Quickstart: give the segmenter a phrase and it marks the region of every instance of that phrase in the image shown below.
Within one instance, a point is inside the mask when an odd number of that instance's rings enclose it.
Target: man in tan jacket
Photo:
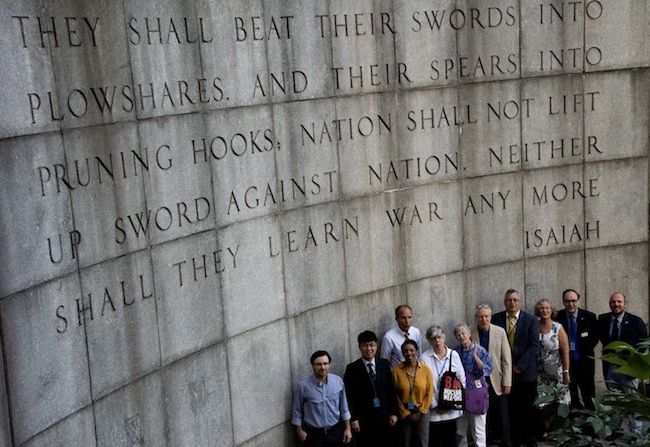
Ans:
[[[489,304],[478,304],[475,311],[476,327],[472,331],[472,339],[486,349],[490,355],[493,367],[489,379],[489,389],[490,401],[488,413],[488,445],[497,442],[502,446],[511,446],[510,430],[508,412],[508,406],[506,397],[510,392],[512,381],[512,362],[511,351],[506,332],[502,327],[491,324],[492,310]]]

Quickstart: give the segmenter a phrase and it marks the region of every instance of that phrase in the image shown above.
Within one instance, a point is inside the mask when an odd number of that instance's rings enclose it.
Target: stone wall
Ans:
[[[2,0],[0,11],[0,210],[0,247],[5,258],[0,271],[0,445],[161,445],[274,446],[294,443],[288,423],[292,383],[309,371],[308,356],[317,348],[331,351],[336,373],[357,355],[356,334],[366,328],[382,333],[391,326],[393,307],[406,301],[414,308],[416,327],[471,321],[475,303],[486,300],[499,308],[505,288],[522,289],[528,310],[542,296],[560,303],[561,290],[571,286],[582,292],[585,306],[596,312],[607,311],[607,296],[617,288],[628,294],[630,310],[648,319],[648,154],[650,122],[650,4],[644,0],[270,1],[44,1]]]

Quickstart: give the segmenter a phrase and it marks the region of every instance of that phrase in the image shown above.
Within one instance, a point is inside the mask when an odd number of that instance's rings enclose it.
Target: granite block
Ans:
[[[468,179],[463,181],[462,204],[462,223],[463,227],[464,263],[469,268],[479,266],[520,259],[523,255],[522,250],[521,229],[524,218],[521,205],[522,201],[522,186],[521,173],[511,173]]]
[[[0,298],[52,278],[72,272],[76,267],[81,236],[74,226],[70,204],[70,192],[62,178],[65,168],[65,158],[60,135],[45,134],[0,141],[0,175],[5,185],[0,191],[0,246],[2,251],[11,262],[5,262],[0,270]]]
[[[50,48],[51,42],[48,34],[41,36],[38,30],[38,18],[41,11],[41,0],[5,0],[3,4],[3,13],[0,19],[0,27],[3,31],[3,37],[0,41],[0,57],[5,61],[11,61],[0,66],[0,77],[4,81],[0,85],[0,102],[3,106],[0,110],[0,139],[16,136],[57,130],[61,127],[57,116],[52,114],[57,102],[57,95]],[[43,20],[42,25],[48,26],[47,22]]]
[[[288,423],[285,423],[260,434],[257,436],[241,444],[242,447],[264,447],[273,445],[274,446],[287,446],[292,445],[295,440],[295,433],[292,425]]]
[[[153,120],[141,121],[139,125],[140,142],[141,146],[155,152],[160,169],[150,170],[144,176],[146,200],[146,206],[125,217],[124,231],[127,237],[140,239],[146,236],[151,245],[197,233],[215,227],[216,208],[212,201],[213,194],[210,165],[201,163],[190,142],[204,133],[205,125],[202,115],[189,114],[176,117],[166,117]],[[131,221],[137,221],[136,225],[131,225]],[[149,230],[147,235],[143,229]]]
[[[455,28],[456,23],[450,16],[458,14],[454,12],[456,0],[394,0],[393,5],[393,13],[396,24],[395,43],[396,63],[401,63],[406,67],[405,71],[408,78],[412,82],[404,82],[399,88],[413,88],[454,84],[458,80],[457,61],[457,44],[458,32]],[[427,41],[427,46],[421,43]]]
[[[374,171],[369,171],[371,184],[378,183],[385,184],[384,189],[388,190],[401,187],[457,180],[461,177],[460,148],[460,138],[461,130],[467,131],[476,124],[476,113],[474,103],[464,103],[458,99],[458,90],[450,88],[401,92],[397,94],[397,140],[394,147],[390,152],[390,158],[369,164]]]
[[[356,215],[343,215],[338,203],[311,207],[286,213],[281,219],[280,241],[273,237],[269,242],[273,247],[273,256],[281,254],[284,268],[284,287],[286,291],[287,313],[291,315],[332,302],[338,301],[346,297],[344,245],[347,241],[359,238],[361,217]]]
[[[310,363],[310,356],[317,350],[327,350],[332,358],[330,373],[331,372],[342,376],[347,361],[350,357],[348,349],[349,332],[348,327],[348,311],[345,300],[305,312],[288,320],[291,371],[294,382],[305,376],[313,373]]]
[[[643,0],[624,0],[617,2],[587,2],[585,9],[585,45],[586,57],[585,72],[649,66],[648,53],[649,49],[650,29],[648,22],[650,15],[647,2]]]
[[[85,315],[77,312],[77,303],[82,298],[78,275],[68,275],[0,301],[0,315],[3,331],[7,390],[11,404],[10,410],[14,443],[20,444],[91,403],[87,350],[85,336]]]
[[[217,42],[215,31],[217,25],[206,14],[196,2],[188,3],[176,0],[164,0],[155,3],[139,0],[130,0],[124,4],[127,32],[127,45],[133,81],[133,101],[138,119],[200,111],[220,104],[224,101],[225,95],[219,74],[202,69],[201,47]]]
[[[231,395],[228,380],[228,368],[225,346],[218,344],[196,354],[183,359],[168,367],[163,374],[163,394],[165,398],[165,416],[167,423],[167,444],[175,446],[184,446],[209,445],[219,447],[233,446],[233,438],[231,412]]]
[[[521,69],[522,77],[545,76],[566,73],[579,73],[583,71],[585,55],[584,47],[585,15],[583,2],[557,2],[550,0],[544,0],[540,2],[522,2],[520,7],[522,20],[521,25]]]
[[[455,5],[455,9],[450,12],[450,22],[457,31],[458,53],[455,62],[458,81],[462,83],[481,82],[519,78],[520,73],[519,0],[458,0]]]
[[[521,261],[512,262],[492,265],[469,270],[465,274],[465,293],[468,298],[468,312],[473,311],[476,304],[483,303],[487,303],[491,305],[494,313],[504,310],[503,301],[505,291],[511,288],[520,291],[526,310],[532,310],[534,303],[533,299],[528,300],[525,294],[524,262]]]
[[[585,243],[597,235],[595,220],[586,218],[584,209],[588,204],[600,200],[600,196],[607,191],[603,189],[602,180],[598,175],[587,175],[580,164],[558,168],[528,171],[523,174],[523,193],[524,249],[527,257],[560,252],[582,249]]]
[[[11,429],[9,417],[9,404],[6,386],[5,369],[5,364],[2,351],[0,348],[0,446],[5,447],[9,447],[11,444]],[[0,346],[2,341],[0,338]]]
[[[256,219],[225,228],[218,233],[218,246],[222,251],[223,262],[221,278],[221,294],[223,301],[223,314],[226,336],[232,336],[282,318],[286,313],[283,259],[279,250],[281,230],[278,219],[274,216]]]
[[[154,373],[134,382],[96,402],[94,406],[96,419],[97,441],[100,446],[122,446],[155,445],[162,446],[167,445],[165,415],[164,409],[165,405],[161,378],[159,373]]]
[[[521,122],[529,117],[533,111],[533,99],[520,93],[521,81],[504,81],[504,82],[469,85],[457,90],[458,98],[458,113],[453,114],[456,121],[462,122],[459,136],[460,156],[462,163],[461,173],[465,178],[470,177],[511,172],[521,169],[522,163],[521,132]]]
[[[93,413],[92,408],[86,408],[66,418],[21,445],[27,447],[92,447],[97,445],[96,440]]]
[[[585,75],[585,89],[594,99],[593,103],[589,100],[585,105],[585,112],[589,111],[592,104],[594,110],[589,113],[585,113],[585,135],[587,135],[587,144],[585,152],[585,160],[594,161],[643,156],[648,154],[650,127],[650,69],[632,71],[618,71]]]
[[[149,251],[141,251],[81,271],[81,281],[83,304],[88,310],[85,314],[85,320],[93,399],[95,400],[161,366],[158,324],[156,310],[156,295],[150,255]]]
[[[454,346],[453,331],[454,326],[463,322],[472,323],[467,320],[469,312],[466,308],[465,292],[464,277],[462,272],[456,272],[428,278],[417,281],[409,282],[407,286],[408,301],[414,311],[414,325],[419,328],[423,336],[423,344],[422,351],[430,348],[429,344],[424,337],[426,330],[433,325],[438,325],[442,327],[448,339],[448,345]]]
[[[591,237],[584,239],[588,248],[601,246],[648,241],[648,165],[647,158],[591,163],[585,166],[585,178],[598,179],[598,186],[599,196],[592,201],[585,201],[585,222],[591,222]]]
[[[583,76],[567,75],[552,77],[541,77],[522,81],[522,97],[529,99],[530,115],[522,118],[522,137],[521,158],[524,168],[528,169],[579,163],[583,161],[586,153],[591,151],[589,144],[594,142],[593,137],[589,135],[584,135],[584,125],[585,115],[589,115],[602,106],[599,102],[599,93],[585,90]]]
[[[274,133],[278,141],[278,150],[274,151],[278,177],[285,184],[286,196],[290,199],[279,203],[282,209],[292,209],[337,200],[341,197],[341,167],[338,161],[337,145],[343,134],[338,132],[337,114],[334,99],[296,102],[278,105],[273,108],[273,117]]]
[[[75,225],[80,234],[79,264],[81,268],[144,248],[148,245],[145,237],[136,238],[132,232],[137,226],[139,209],[145,201],[143,178],[147,171],[159,170],[161,166],[166,167],[159,158],[157,152],[151,148],[142,148],[139,144],[137,127],[136,123],[129,123],[83,129],[64,130],[63,142],[65,149],[68,182],[73,188],[70,194]]]
[[[542,298],[549,298],[557,311],[563,309],[562,292],[570,288],[576,290],[584,298],[585,286],[585,257],[583,250],[526,259],[525,268],[526,285],[525,294],[533,303]],[[582,298],[581,306],[585,305],[586,300]]]
[[[290,362],[288,331],[286,321],[282,320],[229,339],[227,344],[230,385],[232,390],[237,390],[236,398],[232,400],[234,443],[239,444],[282,423],[290,417],[292,380],[287,367]]]
[[[648,317],[648,284],[646,280],[648,273],[649,251],[648,242],[634,244],[590,249],[585,251],[586,291],[586,299],[589,310],[597,314],[610,312],[609,304],[609,297],[614,291],[621,291],[626,297],[628,311],[640,316],[646,321]]]
[[[397,123],[395,98],[391,93],[336,99],[336,119],[341,121],[333,130],[339,138],[338,145],[339,166],[341,166],[340,180],[342,196],[348,198],[393,189],[400,176],[391,172],[391,163],[399,163],[392,159],[395,154],[394,150],[397,146],[395,127]]]
[[[276,173],[274,152],[287,149],[283,146],[289,143],[278,139],[274,132],[274,125],[271,107],[260,106],[252,108],[228,110],[221,112],[212,112],[206,115],[206,129],[205,136],[196,142],[196,146],[193,150],[196,158],[202,162],[209,161],[213,180],[214,208],[217,225],[222,226],[252,218],[267,215],[277,211],[285,201],[293,201],[296,196],[289,178],[280,182]]]
[[[224,329],[221,286],[222,269],[234,268],[235,260],[227,249],[219,248],[214,232],[208,232],[157,246],[151,251],[157,306],[161,359],[163,365],[208,346],[224,337]]]

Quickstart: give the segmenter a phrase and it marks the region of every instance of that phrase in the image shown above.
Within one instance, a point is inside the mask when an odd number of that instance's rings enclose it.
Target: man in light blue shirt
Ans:
[[[294,426],[299,440],[307,447],[337,447],[349,443],[352,437],[350,423],[351,416],[345,393],[344,383],[341,377],[329,373],[331,357],[327,351],[315,351],[310,359],[314,374],[306,377],[299,381],[294,390],[291,422]]]

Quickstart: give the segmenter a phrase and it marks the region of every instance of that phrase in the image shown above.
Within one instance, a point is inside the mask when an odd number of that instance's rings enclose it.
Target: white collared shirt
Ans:
[[[395,326],[386,332],[382,340],[380,352],[380,357],[389,360],[391,368],[404,361],[404,358],[401,351],[401,347],[406,339],[404,332],[399,326]],[[421,353],[421,335],[419,330],[415,327],[411,326],[408,331],[409,339],[414,340],[420,348]]]
[[[446,352],[444,356],[440,358],[436,355],[432,348],[422,353],[421,357],[421,361],[429,367],[432,373],[434,387],[431,408],[429,415],[431,422],[440,422],[455,419],[463,415],[463,410],[449,410],[443,413],[438,413],[432,409],[437,408],[441,376],[444,372],[449,370],[449,360],[451,355],[451,370],[456,373],[457,378],[461,381],[463,387],[466,387],[466,378],[463,366],[459,354],[446,346]]]

